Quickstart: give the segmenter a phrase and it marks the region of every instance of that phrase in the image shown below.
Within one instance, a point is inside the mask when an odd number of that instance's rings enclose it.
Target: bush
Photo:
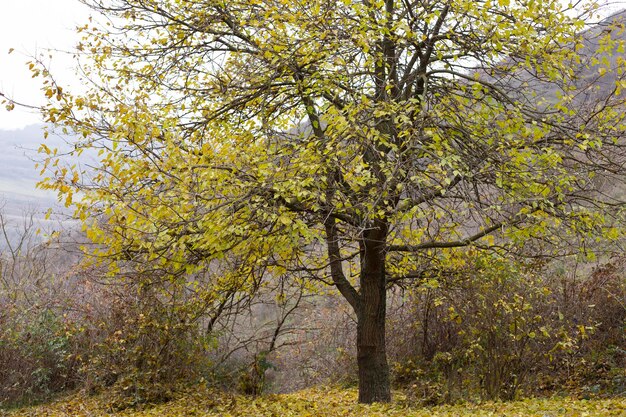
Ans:
[[[0,407],[23,403],[28,404],[49,398],[56,393],[76,386],[78,366],[71,356],[71,336],[67,331],[68,320],[64,313],[65,300],[72,295],[72,284],[62,279],[63,271],[67,271],[71,261],[69,257],[59,252],[54,239],[43,244],[35,233],[34,216],[25,216],[21,224],[10,223],[0,211],[0,272]]]
[[[5,314],[0,318],[0,325],[2,329],[0,333],[0,406],[15,403],[29,403],[48,398],[53,394],[72,387],[75,382],[76,367],[69,356],[70,340],[69,336],[65,334],[63,320],[53,311],[46,309],[18,315],[15,310],[4,310]]]
[[[568,294],[563,293],[563,279],[547,279],[543,275],[548,269],[544,266],[523,264],[511,258],[485,253],[469,252],[462,268],[444,273],[431,274],[405,296],[404,303],[410,305],[411,320],[401,316],[398,321],[391,320],[390,328],[394,335],[402,334],[405,346],[397,347],[396,337],[389,340],[390,350],[401,352],[394,357],[395,381],[409,390],[416,399],[437,403],[477,397],[487,399],[512,399],[523,394],[537,393],[543,388],[554,390],[565,373],[581,368],[591,360],[589,355],[623,341],[624,307],[613,300],[623,296],[623,289],[599,290],[597,283],[614,266],[599,268],[586,280],[577,284],[567,281]],[[593,301],[588,288],[594,288]],[[604,289],[610,280],[604,279]],[[610,367],[618,365],[614,360]]]
[[[81,386],[91,392],[97,392],[106,388],[111,395],[111,406],[120,409],[146,402],[156,403],[170,399],[172,391],[182,382],[191,383],[200,379],[202,373],[209,365],[198,320],[200,312],[199,300],[187,293],[184,285],[167,285],[160,281],[159,285],[150,285],[140,277],[128,275],[126,280],[110,280],[96,270],[83,271],[83,295],[73,310],[73,355],[80,360]]]

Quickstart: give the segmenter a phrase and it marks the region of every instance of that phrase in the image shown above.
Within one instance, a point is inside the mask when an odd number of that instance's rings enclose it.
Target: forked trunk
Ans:
[[[353,308],[357,317],[357,349],[359,388],[359,403],[387,402],[391,401],[389,369],[386,356],[385,337],[386,305],[385,246],[389,226],[383,221],[376,222],[364,232],[363,239],[360,243],[361,268],[360,281],[360,293],[355,289],[347,279],[343,271],[339,242],[335,221],[332,217],[328,216],[325,222],[326,237],[331,274],[334,284]]]

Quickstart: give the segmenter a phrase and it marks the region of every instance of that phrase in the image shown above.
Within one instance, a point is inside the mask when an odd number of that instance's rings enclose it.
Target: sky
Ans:
[[[74,27],[88,19],[89,10],[76,0],[0,0],[0,92],[20,102],[33,105],[43,104],[43,94],[41,90],[41,79],[32,79],[26,63],[34,56],[41,54],[48,55],[50,49],[58,50],[52,60],[46,59],[56,77],[63,83],[71,83],[74,78],[73,61],[70,55],[61,51],[71,51],[79,39]],[[38,112],[29,111],[16,107],[14,111],[8,112],[1,105],[0,110],[0,210],[7,219],[15,225],[21,224],[24,213],[34,213],[43,228],[56,227],[41,219],[48,207],[55,207],[55,213],[61,210],[55,205],[56,197],[53,193],[36,190],[35,185],[39,179],[34,160],[38,158],[36,150],[43,139],[43,134],[39,128],[22,129],[29,125],[43,123]],[[56,138],[51,136],[47,142],[53,142]]]
[[[19,102],[35,105],[42,104],[41,79],[32,79],[26,63],[31,57],[42,54],[47,57],[50,49],[55,50],[52,60],[46,58],[45,62],[49,63],[55,75],[59,74],[62,82],[71,82],[73,75],[71,55],[67,54],[80,39],[74,30],[76,26],[87,21],[89,10],[77,0],[0,0],[1,19],[0,24],[0,91]],[[37,112],[23,110],[16,107],[15,111],[9,112],[0,107],[0,129],[18,129],[30,124],[42,122]],[[9,54],[11,47],[14,51]]]

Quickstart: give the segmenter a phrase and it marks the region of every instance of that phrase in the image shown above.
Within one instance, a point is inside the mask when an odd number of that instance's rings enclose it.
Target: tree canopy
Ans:
[[[335,288],[353,308],[357,319],[360,402],[389,401],[389,370],[385,355],[386,290],[396,284],[423,279],[429,271],[461,265],[469,250],[506,251],[536,256],[583,250],[590,257],[586,243],[598,237],[618,239],[621,200],[602,183],[623,181],[623,115],[624,60],[611,54],[623,50],[622,27],[586,29],[585,19],[593,18],[597,5],[577,3],[567,9],[560,0],[434,1],[386,0],[344,1],[229,0],[82,0],[102,15],[78,29],[85,35],[76,50],[87,92],[73,95],[55,83],[47,70],[34,64],[35,74],[45,77],[46,120],[83,136],[74,149],[98,149],[98,163],[90,170],[64,165],[62,156],[43,145],[47,158],[42,186],[56,190],[68,206],[74,206],[100,258],[112,260],[112,270],[130,262],[146,272],[159,271],[174,279],[215,268],[215,293],[237,281],[239,290],[254,292],[263,282],[283,277],[315,288],[325,284]]]

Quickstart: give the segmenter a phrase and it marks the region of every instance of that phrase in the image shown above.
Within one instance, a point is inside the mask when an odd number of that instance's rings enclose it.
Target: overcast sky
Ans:
[[[21,102],[32,104],[41,104],[41,79],[32,79],[26,64],[30,57],[43,53],[47,56],[47,49],[70,51],[79,39],[74,30],[78,24],[86,22],[89,12],[87,8],[76,0],[0,0],[1,19],[0,24],[0,91]],[[17,108],[10,113],[0,108],[0,129],[14,129],[41,122],[39,114]],[[54,74],[64,78],[61,82],[71,82],[73,72],[71,57],[62,52],[55,52],[50,64]],[[9,54],[11,47],[13,52]]]

